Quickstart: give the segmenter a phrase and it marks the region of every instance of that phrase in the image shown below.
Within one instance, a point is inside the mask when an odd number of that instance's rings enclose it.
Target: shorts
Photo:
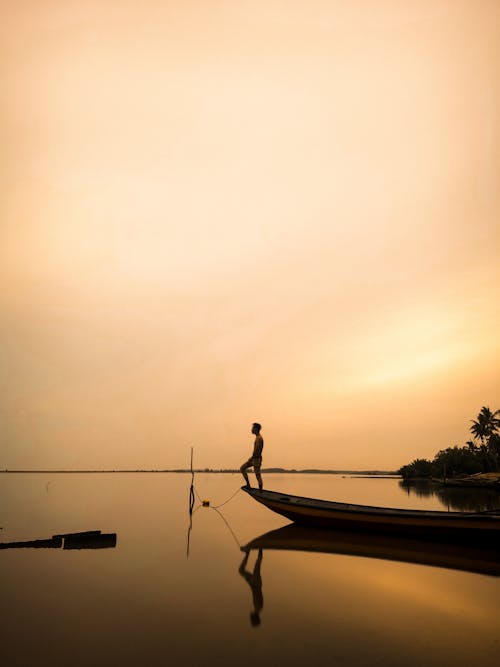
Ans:
[[[242,470],[248,468],[253,467],[255,472],[260,471],[260,470],[262,463],[262,458],[258,457],[250,457],[241,467]]]

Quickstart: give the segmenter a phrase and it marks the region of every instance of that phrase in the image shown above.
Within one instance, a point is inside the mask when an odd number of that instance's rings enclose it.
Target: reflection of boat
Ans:
[[[83,549],[115,548],[117,538],[116,533],[103,534],[98,530],[84,532],[55,535],[51,538],[20,542],[0,543],[0,549],[19,548],[62,548],[66,550]]]
[[[500,511],[488,512],[454,512],[384,508],[328,501],[302,497],[278,492],[257,489],[244,486],[242,490],[273,511],[301,524],[340,529],[399,534],[422,535],[439,539],[462,539],[472,537],[476,539],[498,540],[500,536]]]
[[[249,542],[242,550],[247,551],[259,549],[317,552],[373,558],[405,562],[459,570],[495,576],[500,576],[500,556],[498,547],[470,546],[460,543],[447,543],[383,535],[371,535],[306,527],[290,524],[282,528],[271,531]]]

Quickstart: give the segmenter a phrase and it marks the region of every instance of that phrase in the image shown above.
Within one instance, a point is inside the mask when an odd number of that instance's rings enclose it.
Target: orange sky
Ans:
[[[0,236],[1,324],[0,371],[1,467],[186,467],[192,443],[199,466],[234,467],[250,453],[252,420],[264,423],[265,466],[391,469],[469,438],[468,424],[483,405],[500,408],[499,302],[500,125],[500,4],[489,0],[224,1],[24,0],[4,8],[1,26],[1,127]]]

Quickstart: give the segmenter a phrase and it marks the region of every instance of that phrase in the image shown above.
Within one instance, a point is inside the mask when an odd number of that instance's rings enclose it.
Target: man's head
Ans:
[[[251,432],[256,435],[259,435],[260,431],[262,427],[261,424],[257,423],[253,423],[252,426],[252,430]]]
[[[261,621],[259,613],[254,611],[250,613],[250,620],[252,627],[258,627],[261,623]]]

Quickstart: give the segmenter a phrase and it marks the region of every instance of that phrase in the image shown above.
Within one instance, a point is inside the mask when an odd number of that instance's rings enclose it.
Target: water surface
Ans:
[[[4,474],[0,476],[0,539],[3,543],[48,538],[55,534],[92,530],[117,534],[116,547],[93,549],[8,549],[0,551],[1,608],[1,646],[4,665],[203,665],[422,665],[497,666],[500,653],[500,577],[385,558],[358,554],[297,551],[292,548],[252,550],[246,555],[239,547],[289,523],[240,493],[219,511],[195,505],[188,545],[190,476],[182,474]],[[396,479],[359,479],[334,475],[267,475],[266,487],[321,498],[383,506],[442,509],[451,499],[404,489]],[[227,500],[240,484],[239,476],[228,474],[198,474],[195,481],[199,497],[217,505]]]

